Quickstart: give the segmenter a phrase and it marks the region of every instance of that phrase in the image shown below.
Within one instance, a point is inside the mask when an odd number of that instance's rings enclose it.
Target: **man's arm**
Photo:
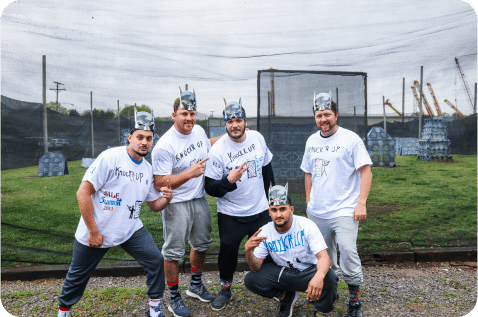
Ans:
[[[251,236],[247,242],[246,241],[245,248],[246,262],[247,262],[252,272],[256,272],[259,271],[262,265],[264,259],[260,258],[257,258],[253,253],[254,249],[260,245],[260,243],[267,237],[258,237],[258,235],[261,231],[263,229],[259,229],[255,234]]]
[[[266,197],[268,197],[269,192],[269,188],[271,185],[272,183],[272,186],[275,186],[275,181],[271,163],[270,163],[265,166],[262,167],[262,171],[264,186]]]
[[[312,177],[311,173],[305,173],[305,186],[306,202],[306,206],[310,200],[310,195],[312,184]]]
[[[237,189],[237,185],[235,183],[240,179],[242,175],[249,167],[244,167],[247,162],[244,162],[241,166],[236,169],[233,169],[229,174],[224,176],[220,179],[215,179],[205,176],[205,189],[207,194],[216,197],[223,197],[227,193]]]
[[[229,192],[233,191],[233,190],[237,189],[237,185],[235,183],[231,184],[227,178],[226,174],[222,179],[218,180],[205,176],[205,190],[208,195],[215,197],[222,197]]]
[[[165,187],[168,181],[172,189],[176,189],[191,179],[199,177],[203,175],[205,171],[205,167],[204,163],[210,158],[205,158],[192,166],[191,168],[179,174],[175,175],[154,175],[154,181],[156,190],[160,191],[161,187]]]
[[[317,265],[317,271],[313,278],[309,282],[308,287],[306,291],[308,300],[313,301],[318,300],[322,292],[323,286],[323,281],[330,267],[331,262],[326,249],[325,249],[316,254],[318,260]]]
[[[211,146],[213,146],[215,142],[221,138],[221,137],[225,135],[224,133],[223,135],[216,137],[211,138],[209,139]]]
[[[94,213],[93,204],[91,196],[95,191],[93,184],[88,181],[82,181],[79,188],[77,192],[77,198],[80,212],[89,232],[88,239],[88,245],[95,248],[100,247],[103,243],[103,236],[99,231],[94,217]]]
[[[147,203],[150,209],[154,211],[154,212],[158,212],[162,210],[169,204],[173,197],[171,186],[167,182],[167,186],[163,187],[160,188],[160,192],[162,192],[162,196],[155,200]]]
[[[355,221],[365,220],[367,215],[366,212],[366,204],[371,186],[372,182],[372,174],[370,165],[364,165],[358,169],[361,175],[360,192],[358,202],[354,210],[353,217]]]

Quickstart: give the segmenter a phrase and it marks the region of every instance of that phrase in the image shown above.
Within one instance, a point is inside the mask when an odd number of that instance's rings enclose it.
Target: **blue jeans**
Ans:
[[[165,288],[164,265],[164,260],[162,255],[155,243],[151,235],[146,228],[142,227],[133,234],[130,239],[124,242],[121,246],[124,250],[134,257],[136,261],[142,265],[146,273],[147,277],[146,281],[148,289],[147,294],[150,299],[162,299]],[[70,308],[80,300],[84,292],[89,279],[95,269],[100,261],[110,248],[94,248],[81,244],[75,239],[71,264],[66,277],[59,299],[59,306],[63,308]]]
[[[263,297],[270,298],[276,297],[281,294],[284,290],[304,292],[307,290],[309,281],[313,278],[317,271],[317,267],[315,265],[303,271],[299,271],[295,269],[284,268],[274,263],[264,263],[258,272],[250,272],[245,276],[244,283],[247,288],[252,292]],[[337,287],[338,277],[332,269],[330,269],[324,278],[322,293],[319,299],[314,302],[315,309],[322,313],[326,313],[331,312],[334,308],[334,303],[337,298]]]

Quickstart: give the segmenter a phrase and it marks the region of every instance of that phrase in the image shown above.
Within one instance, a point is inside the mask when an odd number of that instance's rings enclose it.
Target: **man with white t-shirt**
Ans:
[[[187,239],[191,245],[190,258],[192,275],[186,294],[205,302],[211,302],[214,298],[203,284],[201,279],[207,251],[212,241],[211,213],[204,191],[204,180],[205,162],[212,143],[220,137],[208,139],[202,127],[196,124],[196,92],[182,91],[180,87],[180,97],[175,100],[172,115],[175,124],[159,139],[152,152],[152,159],[154,179],[156,188],[162,188],[168,181],[173,190],[174,198],[162,213],[164,243],[162,250],[164,258],[166,279],[171,295],[171,299],[167,309],[177,317],[190,316],[190,312],[179,293],[179,263],[185,252]]]
[[[280,301],[278,317],[290,317],[293,313],[293,306],[299,296],[298,292],[306,292],[308,300],[314,304],[316,311],[314,316],[323,316],[334,309],[334,303],[337,298],[337,284],[338,278],[333,270],[330,270],[330,260],[326,250],[327,246],[317,226],[310,220],[304,217],[293,215],[294,209],[288,196],[288,188],[287,183],[285,187],[278,185],[271,187],[269,191],[269,213],[272,221],[263,226],[249,239],[245,245],[246,260],[251,270],[244,279],[245,286],[254,293],[267,298],[274,298]],[[274,262],[265,263],[264,260],[269,254]]]
[[[165,282],[162,255],[152,237],[139,218],[141,205],[145,201],[153,211],[158,212],[167,206],[173,197],[172,190],[167,184],[159,189],[162,194],[155,190],[151,165],[143,157],[147,155],[153,143],[154,119],[152,115],[146,112],[137,113],[135,108],[135,126],[131,129],[128,137],[129,145],[106,150],[100,154],[87,170],[77,193],[78,201],[81,217],[75,236],[72,260],[59,299],[59,317],[68,317],[72,306],[81,299],[89,279],[99,262],[110,248],[119,245],[142,265],[146,273],[150,308],[146,314],[150,317],[162,317],[161,308]]]
[[[340,267],[345,282],[349,288],[349,294],[348,317],[362,317],[362,306],[359,299],[359,291],[363,278],[361,263],[357,250],[356,242],[357,238],[359,221],[366,219],[366,203],[371,186],[372,178],[371,166],[372,162],[364,144],[358,135],[351,131],[338,126],[337,121],[338,116],[336,104],[332,102],[330,93],[321,93],[314,96],[314,104],[313,108],[315,120],[319,130],[307,140],[301,168],[305,173],[305,187],[308,218],[316,223],[326,242],[333,270],[338,272],[336,244],[340,251]]]
[[[247,130],[246,114],[240,101],[225,102],[225,109],[223,113],[227,135],[220,138],[210,150],[205,175],[205,189],[208,194],[217,198],[218,223],[220,242],[220,249],[218,259],[221,289],[219,294],[212,304],[212,310],[221,310],[225,307],[232,296],[231,287],[233,280],[233,275],[236,269],[240,244],[244,237],[253,235],[259,227],[270,221],[267,209],[268,207],[266,195],[269,185],[274,182],[274,178],[271,165],[272,155],[267,146],[263,137],[259,132]]]

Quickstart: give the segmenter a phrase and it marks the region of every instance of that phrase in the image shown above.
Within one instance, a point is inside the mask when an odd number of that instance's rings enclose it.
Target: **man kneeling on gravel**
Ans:
[[[333,270],[329,270],[331,263],[325,242],[317,226],[308,218],[293,215],[294,209],[288,196],[288,188],[287,183],[285,187],[277,185],[270,188],[269,193],[269,211],[272,221],[262,227],[249,239],[245,245],[246,260],[251,270],[246,276],[244,280],[245,285],[251,292],[267,298],[274,298],[280,300],[279,317],[288,317],[292,316],[294,304],[299,296],[298,292],[305,292],[309,301],[313,302],[316,310],[314,316],[325,316],[334,309],[334,303],[337,298],[337,284],[338,278]],[[273,262],[262,264],[267,255],[271,255]]]

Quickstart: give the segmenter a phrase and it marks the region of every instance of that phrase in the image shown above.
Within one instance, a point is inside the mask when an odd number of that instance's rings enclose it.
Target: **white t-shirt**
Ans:
[[[211,144],[205,132],[201,126],[195,125],[190,134],[185,135],[177,131],[173,125],[160,139],[152,151],[153,175],[176,175],[188,170],[196,163],[206,158],[208,152],[211,148]],[[192,178],[179,187],[173,190],[173,198],[171,203],[181,202],[203,197],[205,195],[204,186],[204,177],[201,176],[196,178]]]
[[[267,237],[258,247],[254,249],[253,253],[258,258],[264,259],[270,254],[273,260],[277,265],[288,268],[294,268],[302,271],[313,265],[316,265],[318,261],[316,254],[328,248],[327,247],[323,237],[316,224],[310,219],[300,216],[292,215],[292,225],[286,232],[280,233],[277,230],[274,223],[270,222],[263,226],[261,231],[257,237]]]
[[[363,142],[358,135],[351,131],[341,127],[339,127],[337,131],[329,137],[325,137],[321,136],[320,131],[310,136],[307,141],[303,158],[301,168],[305,173],[311,173],[312,177],[312,186],[310,196],[310,200],[307,206],[307,211],[319,218],[328,219],[344,216],[353,216],[354,209],[357,204],[360,192],[360,184],[361,176],[358,169],[365,165],[372,165],[372,162]]]
[[[226,135],[217,140],[209,153],[209,159],[206,163],[206,167],[205,176],[215,180],[219,180],[226,175],[246,162],[249,167],[242,175],[242,176],[236,183],[237,188],[221,197],[217,197],[217,212],[233,216],[250,216],[262,212],[268,208],[268,204],[264,187],[262,171],[262,167],[270,163],[272,159],[272,154],[269,150],[262,135],[256,131],[249,130],[245,132],[246,136],[245,141],[238,143],[233,141]]]
[[[91,196],[93,204],[94,216],[99,231],[103,236],[103,244],[100,248],[107,248],[122,244],[131,237],[134,232],[144,226],[139,217],[142,201],[153,201],[162,196],[154,187],[151,165],[144,159],[137,165],[128,153],[125,146],[120,146],[103,151],[90,166],[81,181],[88,181],[93,185],[96,192]],[[74,237],[81,243],[88,246],[88,236],[89,232],[82,216]]]

